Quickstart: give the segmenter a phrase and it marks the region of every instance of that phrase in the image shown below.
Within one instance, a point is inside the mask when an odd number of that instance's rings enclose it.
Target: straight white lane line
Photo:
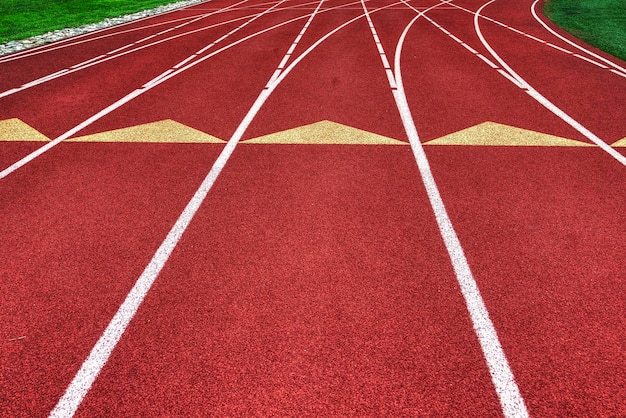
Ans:
[[[603,64],[581,55],[577,53],[574,53],[573,55],[578,58],[582,59],[592,64],[605,69],[608,69],[608,67]]]
[[[497,0],[490,0],[484,4],[475,12],[474,19],[475,30],[480,40],[483,45],[500,65],[505,70],[514,78],[518,80],[523,89],[532,97],[546,108],[602,149],[623,165],[626,166],[626,157],[621,154],[566,113],[549,100],[542,95],[509,66],[495,51],[486,40],[481,30],[479,21],[482,16],[481,12],[488,6]]]
[[[471,270],[463,249],[445,207],[417,132],[404,89],[401,68],[401,56],[404,42],[411,27],[420,17],[425,15],[428,9],[420,12],[414,9],[418,13],[405,28],[396,47],[394,60],[396,88],[392,90],[405,130],[407,134],[442,237],[447,250],[467,307],[474,329],[480,344],[497,394],[505,417],[510,418],[527,418],[528,414],[523,398],[520,392],[496,331]],[[413,8],[410,4],[403,0],[408,7]]]

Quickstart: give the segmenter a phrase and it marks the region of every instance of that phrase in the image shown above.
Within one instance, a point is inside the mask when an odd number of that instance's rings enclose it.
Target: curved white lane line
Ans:
[[[200,186],[179,217],[174,225],[133,287],[70,384],[66,391],[50,414],[51,418],[72,417],[86,395],[137,311],[151,287],[186,230],[230,157],[239,141],[263,104],[284,78],[300,61],[315,48],[311,47],[290,64],[282,73],[278,79],[272,76],[220,154]],[[363,17],[362,15],[340,26],[316,42],[317,46],[332,34]],[[376,10],[382,10],[390,5]]]
[[[492,321],[473,275],[461,244],[448,214],[431,170],[426,154],[420,141],[405,93],[401,69],[401,55],[405,39],[411,27],[418,19],[435,6],[420,12],[405,1],[401,0],[418,13],[404,29],[396,47],[394,59],[395,77],[395,89],[390,85],[421,176],[442,237],[447,250],[467,307],[473,327],[478,339],[504,414],[508,418],[525,418],[529,415]]]
[[[504,69],[509,73],[530,96],[583,135],[592,142],[605,151],[623,165],[626,166],[626,157],[621,154],[566,113],[542,95],[510,67],[495,51],[486,40],[481,31],[479,21],[483,9],[497,0],[490,0],[478,9],[474,15],[474,22],[475,30],[480,40],[483,45],[500,65]]]
[[[60,40],[54,42],[23,50],[4,56],[0,57],[0,63],[6,62],[44,53],[74,45],[121,34],[176,22],[194,18],[195,16],[180,18],[128,30],[117,31],[121,27],[137,23],[142,21],[187,9],[194,6],[203,4],[213,1],[209,0],[177,9],[170,10],[160,14],[148,16],[138,19],[113,26],[100,29],[90,32]],[[116,31],[112,33],[90,39],[78,41],[77,40],[94,35],[107,30],[112,31]]]
[[[540,0],[535,0],[531,7],[531,11],[533,16],[537,22],[541,24],[544,29],[545,29],[553,35],[565,42],[573,46],[579,50],[600,60],[623,73],[626,76],[626,68],[619,65],[610,60],[603,57],[583,47],[561,35],[548,26],[538,15],[536,12],[536,7],[539,1]]]

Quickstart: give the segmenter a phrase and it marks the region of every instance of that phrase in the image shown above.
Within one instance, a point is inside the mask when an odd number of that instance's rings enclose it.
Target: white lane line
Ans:
[[[593,57],[626,74],[626,68],[622,67],[616,63],[597,54],[583,47],[561,35],[548,26],[538,15],[536,11],[536,8],[540,0],[535,0],[531,6],[531,12],[534,18],[542,27],[553,35],[572,46],[579,50],[584,52],[589,55]]]
[[[479,53],[474,54],[477,56],[491,67],[495,69],[496,69],[500,68],[494,63],[483,55]]]
[[[614,69],[610,69],[610,71],[622,77],[626,78],[626,73],[623,73],[619,71]]]
[[[573,54],[573,52],[566,49],[560,47],[554,44],[548,42],[548,43],[545,44],[550,47],[558,50],[567,54]]]
[[[524,88],[527,87],[520,83],[520,81],[516,79],[509,74],[505,70],[498,68],[498,72],[516,86],[521,89],[526,89]]]
[[[474,49],[470,46],[464,42],[460,44],[470,52],[477,55],[480,53]]]
[[[118,31],[122,27],[142,22],[142,21],[162,16],[187,9],[193,5],[171,10],[160,14],[149,16],[120,24],[115,26],[100,29],[40,46],[16,52],[6,56],[0,57],[0,63],[16,60],[53,51],[60,49],[105,38],[164,25],[194,18],[195,16],[184,17],[130,29]],[[112,32],[101,36],[92,36],[104,31]],[[91,37],[88,39],[81,39],[86,37]],[[208,0],[205,3],[212,1]]]
[[[547,41],[540,39],[531,35],[527,33],[525,33],[524,36],[525,36],[536,41],[540,43],[546,44],[547,42]]]
[[[349,24],[363,17],[362,15],[343,24],[320,39],[295,60],[291,64],[282,74],[279,79],[270,80],[257,98],[252,106],[227,143],[203,181],[152,258],[118,310],[100,338],[49,416],[53,418],[67,418],[72,417],[78,408],[102,369],[160,273],[220,174],[246,130],[267,99],[289,72],[307,55],[322,42],[335,33]]]
[[[626,166],[626,157],[618,152],[605,142],[586,128],[573,118],[542,95],[509,66],[496,52],[486,40],[481,31],[479,20],[482,17],[481,12],[489,5],[497,0],[491,0],[481,6],[475,13],[474,18],[475,30],[480,40],[483,45],[500,65],[504,69],[514,78],[519,81],[525,91],[539,103],[549,110],[610,155],[623,165]]]
[[[573,55],[590,63],[602,68],[606,69],[610,68],[606,66],[605,65],[586,57],[581,55],[577,53],[574,53]]]
[[[401,57],[403,45],[410,28],[421,16],[425,16],[427,10],[420,12],[416,10],[417,15],[406,26],[397,44],[394,57],[395,77],[397,89],[392,90],[405,130],[407,134],[442,237],[447,250],[467,307],[475,332],[477,336],[505,417],[510,418],[527,418],[528,414],[525,404],[514,377],[492,321],[473,275],[461,244],[450,219],[437,186],[426,155],[417,132],[404,89],[401,68]],[[413,8],[410,4],[403,0],[407,6]]]

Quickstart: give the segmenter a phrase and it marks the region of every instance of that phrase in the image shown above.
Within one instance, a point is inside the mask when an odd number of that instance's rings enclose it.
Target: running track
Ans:
[[[357,0],[217,0],[0,58],[0,415],[10,417],[73,416],[625,416],[626,394],[626,216],[626,65],[563,34],[540,15],[541,4],[531,0]]]

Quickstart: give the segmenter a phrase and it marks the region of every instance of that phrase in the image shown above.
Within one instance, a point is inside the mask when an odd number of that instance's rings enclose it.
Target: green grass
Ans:
[[[176,0],[0,0],[0,43],[41,34],[54,30],[79,26],[85,24],[98,22],[109,17],[114,17],[147,9],[174,2]]]
[[[626,60],[626,0],[549,0],[544,6],[544,14],[556,24],[580,39],[623,60]]]

